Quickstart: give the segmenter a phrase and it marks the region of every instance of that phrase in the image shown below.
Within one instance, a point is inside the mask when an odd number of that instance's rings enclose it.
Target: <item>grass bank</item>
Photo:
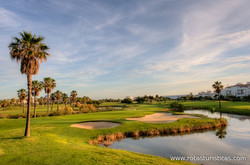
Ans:
[[[233,114],[246,115],[250,116],[250,102],[236,102],[226,101],[222,101],[222,107],[220,110],[218,106],[218,101],[186,101],[184,102],[180,102],[184,104],[185,108],[190,109],[206,109],[210,110],[213,108],[216,110],[214,111],[220,112]]]
[[[159,124],[153,124],[136,121],[127,121],[126,118],[131,117],[139,117],[154,113],[165,108],[168,105],[158,104],[137,104],[127,110],[92,113],[59,116],[32,118],[31,121],[31,138],[23,138],[25,119],[0,119],[0,156],[1,164],[5,165],[6,164],[171,164],[191,164],[191,163],[179,161],[173,161],[160,157],[107,148],[89,144],[89,140],[98,138],[101,135],[108,135],[120,132],[124,133],[129,132],[152,130],[158,130],[167,128],[178,129],[187,128],[192,125],[193,126],[200,127],[212,124],[218,122],[217,120],[208,118],[200,119],[182,119],[179,121],[173,123]],[[93,120],[112,121],[122,123],[119,127],[107,129],[89,130],[70,127],[71,124]]]

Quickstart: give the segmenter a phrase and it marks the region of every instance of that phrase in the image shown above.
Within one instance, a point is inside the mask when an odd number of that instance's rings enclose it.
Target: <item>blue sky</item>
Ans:
[[[201,0],[112,0],[20,0],[13,1],[6,0],[0,0],[0,99],[16,97],[16,91],[21,88],[26,88],[26,76],[20,74],[20,65],[10,59],[8,46],[13,36],[19,36],[19,32],[25,30],[45,37],[45,42],[50,48],[48,61],[41,64],[39,74],[33,77],[34,80],[41,80],[45,77],[53,77],[57,83],[57,89],[69,94],[73,90],[77,90],[79,96],[89,96],[96,99],[103,98],[122,98],[126,96],[151,95],[168,95],[194,93],[201,91],[210,90],[213,82],[219,80],[226,86],[241,82],[245,83],[250,80],[250,0],[213,0],[209,1]]]

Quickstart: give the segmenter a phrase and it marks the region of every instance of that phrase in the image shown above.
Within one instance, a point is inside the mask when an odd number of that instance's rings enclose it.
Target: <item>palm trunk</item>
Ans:
[[[36,96],[34,96],[34,118],[36,118]]]
[[[30,135],[30,114],[31,100],[31,96],[32,80],[32,75],[30,74],[27,75],[28,87],[28,99],[27,108],[27,112],[26,125],[25,132],[24,136],[29,137]]]
[[[49,93],[47,93],[47,113],[49,113]]]
[[[221,104],[220,97],[220,93],[218,96],[219,106],[219,110],[221,108]]]
[[[57,111],[59,111],[59,100],[57,100]]]
[[[25,113],[24,108],[24,101],[23,104],[23,115]]]

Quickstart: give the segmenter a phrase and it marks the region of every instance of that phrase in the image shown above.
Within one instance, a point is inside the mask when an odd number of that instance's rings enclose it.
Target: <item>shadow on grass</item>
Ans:
[[[22,139],[27,138],[25,136],[21,136],[19,137],[6,137],[0,138],[0,139],[4,140],[17,139]]]

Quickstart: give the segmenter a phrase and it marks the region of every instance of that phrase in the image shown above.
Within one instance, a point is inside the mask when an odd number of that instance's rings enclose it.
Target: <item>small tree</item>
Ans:
[[[49,97],[52,90],[56,87],[56,83],[55,80],[49,77],[45,78],[44,79],[44,83],[43,81],[44,84],[43,85],[45,92],[47,95],[47,113],[49,113],[49,99],[50,101]]]
[[[126,98],[122,100],[121,103],[125,103],[129,104],[133,103],[133,100],[130,98]]]
[[[39,96],[40,91],[42,91],[43,87],[43,82],[40,81],[39,83],[37,80],[33,80],[35,81],[32,81],[32,94],[34,97],[34,118],[36,118],[36,110],[37,96]]]
[[[10,101],[10,105],[13,106],[15,103],[15,99],[13,97]]]
[[[69,98],[67,94],[65,93],[63,93],[62,96],[63,104],[64,102],[66,108],[67,105],[68,100],[69,102]]]
[[[51,103],[52,103],[51,107],[51,111],[53,111],[53,105],[56,99],[56,97],[55,93],[53,93],[50,95]]]
[[[76,102],[77,93],[74,89],[71,93],[70,99],[71,101],[72,106],[73,104],[73,109],[74,109]]]
[[[221,102],[220,98],[221,94],[221,90],[223,89],[223,86],[221,82],[217,81],[211,86],[216,90],[214,91],[218,94],[219,108],[221,108]]]
[[[17,94],[19,98],[21,104],[23,104],[23,113],[25,113],[24,110],[24,100],[26,99],[27,95],[27,93],[25,89],[21,89],[16,92],[19,94]]]
[[[58,90],[55,92],[55,96],[57,100],[57,111],[59,111],[59,103],[62,97],[62,92]]]

